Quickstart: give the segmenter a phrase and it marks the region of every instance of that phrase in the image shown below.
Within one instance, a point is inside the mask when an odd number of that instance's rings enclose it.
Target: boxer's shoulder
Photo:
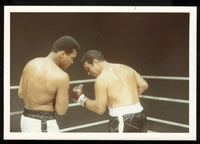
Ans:
[[[45,80],[46,82],[55,83],[69,82],[69,78],[70,80],[68,73],[67,73],[61,69],[54,63],[53,62],[48,60],[44,58],[35,58],[28,62],[24,69],[24,74],[29,75],[32,77],[35,77],[36,79]]]
[[[95,85],[105,86],[108,85],[108,84],[112,78],[111,79],[112,75],[109,74],[104,72],[103,74],[103,72],[96,78]]]
[[[69,75],[67,73],[63,72],[59,73],[57,73],[57,74],[52,76],[55,82],[59,85],[62,84],[60,85],[64,84],[69,83],[70,79]]]

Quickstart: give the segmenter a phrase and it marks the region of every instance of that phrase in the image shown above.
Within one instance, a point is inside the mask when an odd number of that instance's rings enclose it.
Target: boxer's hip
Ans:
[[[140,103],[136,103],[138,104],[114,108],[108,108],[109,110],[109,132],[146,132],[146,116],[143,111],[143,108]]]
[[[36,110],[31,110],[24,107],[24,111],[23,114],[24,116],[36,119],[43,120],[51,120],[55,119],[55,112],[42,111]]]
[[[24,107],[24,111],[21,117],[21,128],[22,132],[59,132],[59,128],[56,121],[54,113],[56,112],[40,111],[36,110],[32,110],[25,108]]]
[[[121,115],[130,114],[138,113],[143,111],[143,108],[141,104],[140,103],[139,101],[137,104],[124,106],[120,107],[112,108],[108,107],[109,113],[109,115],[114,117],[117,116]]]

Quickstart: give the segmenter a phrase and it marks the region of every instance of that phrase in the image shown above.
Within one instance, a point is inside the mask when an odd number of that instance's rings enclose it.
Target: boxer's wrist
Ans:
[[[83,94],[81,94],[77,101],[82,107],[85,107],[85,103],[88,98]]]

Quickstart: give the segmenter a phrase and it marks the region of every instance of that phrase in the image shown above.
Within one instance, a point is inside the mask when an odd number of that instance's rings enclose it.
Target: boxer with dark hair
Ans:
[[[83,55],[82,60],[83,65],[88,74],[96,78],[95,85],[95,100],[88,99],[84,94],[83,84],[74,87],[72,94],[72,98],[79,103],[84,107],[99,114],[103,114],[106,110],[106,107],[108,107],[109,113],[109,132],[147,132],[146,124],[147,120],[146,121],[146,116],[143,111],[143,107],[140,102],[139,95],[143,93],[148,87],[147,83],[140,74],[130,67],[122,64],[116,64],[107,62],[100,51],[90,50]]]
[[[19,86],[18,93],[19,97],[23,99],[25,104],[24,111],[21,117],[21,132],[59,132],[59,128],[55,119],[54,113],[56,112],[59,115],[64,115],[68,108],[68,104],[69,102],[68,97],[69,83],[70,79],[68,74],[64,70],[70,66],[73,62],[76,57],[80,47],[76,40],[69,36],[64,36],[56,40],[52,47],[51,52],[45,57],[41,57],[35,58],[29,61],[24,67]]]

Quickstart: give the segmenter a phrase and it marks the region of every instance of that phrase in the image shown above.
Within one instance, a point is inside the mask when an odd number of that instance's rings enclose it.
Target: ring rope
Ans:
[[[109,122],[109,120],[105,120],[101,121],[90,123],[77,126],[66,128],[60,130],[60,132],[72,131],[73,130],[84,128],[98,125],[104,124]]]
[[[143,75],[142,77],[144,78],[151,79],[157,79],[170,80],[189,80],[189,77],[182,77],[168,76],[147,76]]]
[[[24,112],[22,111],[18,111],[14,112],[11,112],[10,116],[21,114]],[[78,103],[71,103],[67,106],[69,107],[82,106]]]
[[[176,102],[181,103],[185,103],[189,104],[189,101],[187,100],[176,99],[170,98],[161,97],[157,97],[145,95],[140,95],[140,98],[149,99],[156,100],[165,101]],[[70,107],[80,106],[80,104],[78,103],[71,103],[67,106]],[[19,114],[20,114],[24,111],[19,111],[15,112],[11,112],[10,116],[11,114],[11,116]]]
[[[61,129],[60,132],[64,132],[74,130],[88,127],[97,125],[104,124],[109,122],[109,120],[103,120],[98,122],[86,124],[78,126],[66,128],[65,129]],[[183,103],[189,103],[189,101],[188,100],[184,100],[169,98],[159,97],[155,97],[147,95],[140,95],[140,98],[151,99],[156,100],[167,101]],[[147,117],[147,120],[153,121],[161,123],[163,123],[176,126],[187,128],[189,128],[189,126],[184,124],[178,123],[173,122],[159,119],[150,117]],[[144,78],[151,79],[157,79],[174,80],[189,80],[189,78],[187,77],[176,77],[158,76],[143,76]],[[95,79],[88,79],[84,80],[80,80],[70,81],[70,84],[87,83],[91,82],[95,82]],[[21,114],[24,112],[22,111],[16,111],[18,112],[13,112],[12,111],[11,116]],[[80,104],[76,103],[73,103],[69,104],[69,107],[80,106]],[[18,87],[20,86],[11,86],[10,88],[11,90],[20,88]]]
[[[189,80],[189,77],[178,77],[164,76],[144,76],[146,75],[142,76],[147,79],[158,79],[173,80]],[[85,83],[95,82],[95,79],[87,79],[83,80],[78,80],[70,81],[70,84],[74,84]],[[18,86],[10,86],[10,89],[13,90],[13,89],[17,89],[20,87]]]
[[[146,99],[158,100],[163,101],[167,101],[181,103],[185,103],[189,104],[189,100],[185,100],[172,98],[161,97],[157,97],[156,95],[156,97],[147,95],[141,95],[138,97]]]
[[[147,117],[147,121],[148,120],[152,121],[166,124],[176,126],[185,128],[189,128],[189,125],[179,123],[165,120],[155,118],[151,117]]]
[[[60,132],[64,132],[71,131],[83,128],[92,127],[90,126],[95,126],[108,123],[110,121],[108,120],[103,120],[101,121],[95,122],[81,125],[72,127],[64,128],[65,129],[60,129]],[[147,120],[156,122],[165,124],[170,125],[171,125],[184,128],[189,128],[189,125],[184,124],[170,121],[159,119],[151,117],[147,117]],[[156,132],[154,131],[149,131],[152,132]]]
[[[65,132],[74,130],[88,127],[99,125],[103,124],[108,123],[109,120],[105,120],[101,121],[93,123],[86,124],[78,126],[66,128],[65,129],[61,129],[60,132]],[[170,121],[159,119],[151,117],[147,117],[147,120],[156,122],[161,123],[162,123],[175,126],[186,128],[189,128],[189,126],[185,124],[178,123]],[[79,103],[71,103],[70,102],[69,107],[82,106]],[[12,111],[11,116],[21,114],[24,112],[22,111],[16,111],[18,112],[13,112]],[[145,98],[145,96],[139,95],[142,97],[140,98]],[[146,96],[146,99],[147,98],[151,97],[150,96]],[[166,100],[166,98],[162,98],[162,100]],[[177,98],[176,101],[174,102],[177,102]],[[159,100],[161,100],[160,98]]]

